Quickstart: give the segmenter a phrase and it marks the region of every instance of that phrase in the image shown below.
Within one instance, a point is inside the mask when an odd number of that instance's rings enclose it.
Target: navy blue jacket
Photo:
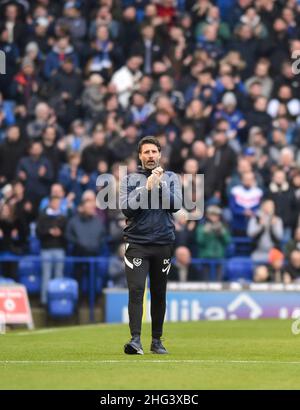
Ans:
[[[86,174],[81,168],[78,168],[77,171],[76,177],[73,179],[71,176],[71,169],[69,164],[65,164],[60,168],[58,176],[58,182],[62,184],[64,187],[67,193],[73,192],[75,195],[75,203],[77,206],[80,202],[83,192],[87,187],[87,184],[83,184],[82,185],[81,180]]]
[[[70,219],[67,225],[66,232],[66,239],[74,246],[73,250],[73,254],[77,256],[97,256],[100,254],[103,243],[103,239],[105,235],[105,229],[99,217],[95,216],[88,216],[78,213]]]
[[[127,242],[143,244],[154,244],[163,245],[175,242],[175,230],[172,213],[176,212],[182,207],[182,192],[180,183],[176,173],[165,171],[160,188],[156,187],[148,191],[146,188],[146,179],[151,175],[151,171],[139,167],[138,172],[125,176],[122,180],[120,188],[120,197],[119,202],[121,210],[127,218],[124,230],[124,240]],[[150,202],[154,194],[156,201]]]
[[[36,160],[29,156],[20,159],[17,168],[17,176],[20,171],[24,171],[27,177],[25,182],[26,184],[26,195],[29,199],[34,201],[36,200],[40,201],[43,197],[47,196],[50,190],[50,186],[53,180],[53,171],[52,166],[50,162],[46,157],[42,156]],[[38,173],[41,166],[46,167],[46,171],[45,175],[41,177]]]

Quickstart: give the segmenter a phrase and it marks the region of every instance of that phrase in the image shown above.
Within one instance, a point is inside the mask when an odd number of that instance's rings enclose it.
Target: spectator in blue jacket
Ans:
[[[49,205],[51,197],[61,198],[60,199],[60,213],[65,216],[68,216],[73,213],[74,209],[75,209],[74,200],[75,196],[73,192],[69,193],[66,197],[66,193],[63,185],[59,183],[53,183],[51,186],[50,194],[48,197],[44,197],[41,201],[40,203],[39,210],[41,212],[46,210],[46,209]]]
[[[237,99],[234,93],[230,92],[226,92],[223,96],[222,101],[222,108],[214,114],[216,120],[224,119],[228,122],[229,126],[228,135],[229,136],[230,144],[235,151],[240,152],[240,140],[238,140],[239,135],[242,129],[246,127],[246,122],[242,113],[242,112],[237,109]]]
[[[239,185],[233,187],[230,193],[229,205],[232,213],[232,229],[234,234],[237,235],[245,236],[249,219],[256,214],[260,206],[263,195],[263,191],[257,186],[257,184],[254,173],[252,171],[242,174],[242,183]]]
[[[210,24],[205,27],[203,31],[203,35],[199,36],[197,39],[198,47],[205,50],[209,55],[211,57],[214,59],[220,58],[223,54],[224,52],[220,43],[218,40],[218,25],[216,24]]]
[[[79,59],[77,54],[74,48],[70,43],[69,36],[65,35],[65,36],[59,38],[55,43],[51,51],[47,55],[44,67],[44,75],[48,80],[54,72],[60,67],[63,61],[67,58],[71,59],[73,62],[75,67],[79,69]]]
[[[29,200],[37,207],[40,201],[43,197],[48,195],[53,177],[53,170],[51,164],[48,159],[43,156],[43,149],[41,141],[33,141],[30,146],[29,151],[29,156],[20,159],[17,169],[17,177],[25,183],[26,195]]]
[[[6,128],[11,126],[15,124],[15,117],[14,110],[15,106],[14,102],[10,101],[7,101],[3,100],[3,96],[1,92],[0,93],[0,140],[2,140],[3,139],[5,134],[4,131]]]
[[[76,205],[78,205],[84,190],[86,189],[89,182],[89,176],[84,172],[82,168],[79,167],[81,161],[81,157],[79,153],[71,153],[68,158],[68,163],[63,165],[60,170],[58,176],[58,180],[63,186],[66,190],[67,194],[72,193],[74,194],[74,201]]]

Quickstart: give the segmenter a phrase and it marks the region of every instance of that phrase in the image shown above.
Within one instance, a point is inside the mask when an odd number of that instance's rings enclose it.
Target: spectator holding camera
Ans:
[[[222,221],[221,218],[222,212],[219,206],[211,205],[207,208],[206,215],[206,223],[199,225],[196,229],[196,240],[198,252],[197,253],[198,258],[217,260],[225,257],[227,247],[230,243],[231,239],[229,231]],[[209,274],[210,266],[205,264],[203,268],[203,273],[207,280],[209,280]],[[217,279],[221,281],[222,271],[220,264],[217,267]]]
[[[284,255],[280,250],[276,248],[272,248],[268,255],[268,265],[258,265],[255,270],[254,277],[254,282],[258,283],[269,282],[282,283],[282,282],[286,283],[289,279],[285,273],[284,264],[285,260]]]
[[[222,212],[219,207],[214,205],[210,205],[207,209],[206,214],[206,223],[199,225],[196,229],[196,240],[198,247],[198,252],[197,256],[200,258],[216,259],[220,258],[224,258],[227,246],[229,245],[231,239],[229,231],[222,221],[221,218]]]

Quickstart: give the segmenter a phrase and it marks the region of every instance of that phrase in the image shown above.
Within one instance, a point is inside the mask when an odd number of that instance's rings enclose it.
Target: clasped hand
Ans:
[[[159,186],[161,179],[163,175],[164,171],[162,167],[158,167],[152,170],[152,174],[147,178],[147,181],[146,186],[147,190],[152,190],[154,186]]]

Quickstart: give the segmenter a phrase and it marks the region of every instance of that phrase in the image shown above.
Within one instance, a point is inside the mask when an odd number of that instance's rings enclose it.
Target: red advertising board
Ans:
[[[27,324],[29,328],[33,328],[33,323],[30,305],[29,304],[26,288],[21,285],[7,285],[1,286],[0,284],[0,311],[1,319],[7,324]]]

